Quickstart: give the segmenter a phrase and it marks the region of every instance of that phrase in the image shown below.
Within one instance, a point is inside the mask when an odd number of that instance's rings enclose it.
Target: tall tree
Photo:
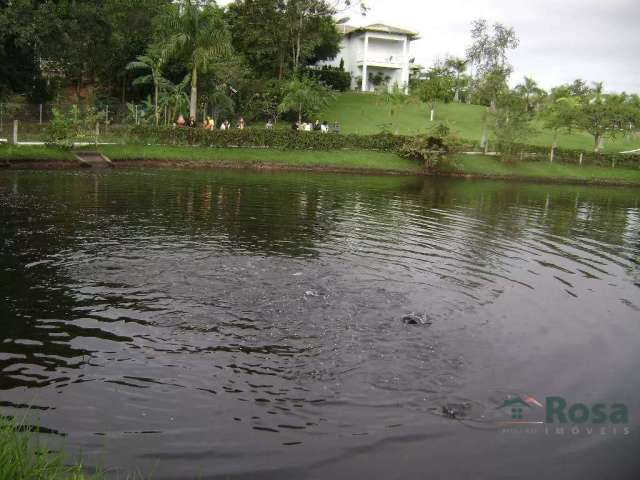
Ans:
[[[491,29],[486,19],[480,19],[473,22],[471,34],[472,44],[467,50],[468,61],[475,67],[476,83],[485,86],[485,90],[490,94],[489,102],[491,111],[495,112],[498,95],[504,92],[503,86],[507,81],[512,71],[512,67],[508,61],[508,52],[518,47],[519,41],[514,29],[495,22]],[[486,146],[488,138],[488,125],[485,123],[481,145]]]
[[[473,43],[467,50],[467,58],[474,65],[477,74],[482,76],[497,70],[510,73],[512,68],[508,61],[508,51],[517,48],[519,44],[519,40],[513,28],[507,27],[499,23],[495,23],[491,30],[488,23],[485,19],[474,20],[471,34]]]
[[[550,162],[554,162],[555,152],[557,148],[561,133],[569,133],[576,127],[577,113],[577,109],[579,105],[579,98],[571,95],[570,89],[565,86],[561,86],[552,90],[550,95],[547,100],[543,109],[540,113],[540,119],[542,120],[544,127],[550,129],[553,133],[553,138],[550,153]]]
[[[594,84],[588,95],[580,97],[581,101],[576,116],[576,123],[578,127],[593,136],[594,140],[594,152],[600,152],[604,146],[605,139],[609,138],[613,139],[622,132],[624,127],[619,120],[624,116],[624,102],[621,102],[618,96],[604,93],[604,87],[602,81]]]
[[[138,77],[134,80],[133,84],[152,84],[154,88],[154,113],[156,126],[158,125],[160,116],[159,111],[159,99],[160,89],[162,85],[166,81],[163,76],[164,60],[165,60],[160,51],[156,49],[150,49],[146,55],[142,55],[137,57],[136,61],[130,62],[127,66],[127,70],[146,70],[150,73]]]
[[[324,0],[236,0],[229,5],[227,12],[227,20],[230,26],[234,48],[245,57],[256,73],[262,77],[275,77],[282,79],[310,63],[335,57],[339,51],[340,36],[332,16],[342,8],[339,1],[331,2]]]
[[[47,59],[48,45],[57,44],[62,32],[62,24],[57,15],[56,4],[51,1],[37,2],[30,0],[5,0],[0,6],[0,97],[10,93],[27,94],[31,99],[42,100],[45,95],[41,87],[44,82],[42,67]]]
[[[508,92],[499,98],[494,109],[487,112],[488,126],[500,149],[503,160],[511,160],[516,149],[516,145],[526,139],[533,131],[531,124],[531,116],[527,113],[526,103],[520,96],[512,92]]]
[[[98,73],[100,82],[104,87],[108,87],[114,96],[120,96],[123,102],[126,101],[128,76],[127,64],[138,56],[145,54],[150,44],[154,44],[159,20],[171,9],[171,0],[138,0],[134,2],[130,0],[105,0],[105,16],[110,27],[110,35],[108,43],[101,48],[102,56]]]
[[[246,58],[247,62],[260,77],[274,77],[283,78],[289,69],[288,31],[286,27],[284,12],[285,3],[280,0],[236,0],[229,5],[226,14],[231,33],[232,43],[235,50]]]
[[[167,36],[163,43],[165,56],[177,55],[184,58],[191,73],[191,89],[189,114],[191,118],[197,118],[198,81],[200,73],[205,72],[217,61],[230,54],[231,50],[229,33],[225,24],[222,10],[213,3],[201,6],[188,0],[175,9],[165,18],[164,25],[166,29]]]
[[[640,95],[636,94],[631,94],[626,97],[625,107],[625,112],[624,117],[623,124],[627,134],[632,134],[640,129]]]

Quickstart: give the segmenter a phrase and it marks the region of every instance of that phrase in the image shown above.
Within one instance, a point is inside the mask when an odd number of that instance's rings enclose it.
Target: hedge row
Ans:
[[[582,156],[582,165],[590,165],[610,167],[615,166],[622,166],[636,168],[640,168],[640,154],[600,153],[562,148],[556,148],[554,154],[554,162],[569,164],[579,164]],[[509,148],[513,152],[522,153],[528,161],[550,161],[550,147],[524,144],[515,144]],[[503,150],[499,144],[493,147],[498,151]]]
[[[194,145],[212,147],[250,147],[273,148],[288,150],[321,150],[325,151],[343,149],[372,150],[390,152],[399,152],[411,141],[413,137],[384,133],[373,135],[363,135],[313,132],[299,132],[291,130],[280,130],[254,129],[222,131],[218,130],[210,131],[202,129],[188,128],[174,128],[137,126],[132,129],[130,134],[133,140],[141,142],[157,144],[188,145]]]
[[[352,149],[391,152],[401,154],[414,145],[416,137],[383,133],[372,135],[365,135],[311,132],[301,132],[277,129],[273,130],[261,129],[230,130],[226,131],[187,128],[136,126],[130,132],[131,140],[141,142],[155,144],[188,145],[214,147],[242,147],[273,148],[287,150],[315,150],[326,151],[344,149]],[[578,164],[582,155],[582,165],[619,166],[640,168],[640,155],[600,153],[566,149],[556,149],[554,161],[558,163]],[[546,147],[519,144],[510,146],[509,151],[515,152],[515,158],[522,153],[523,158],[529,161],[549,161],[550,148]],[[468,150],[470,146],[463,142],[447,145],[450,153]],[[502,151],[499,145],[494,145],[496,151]]]

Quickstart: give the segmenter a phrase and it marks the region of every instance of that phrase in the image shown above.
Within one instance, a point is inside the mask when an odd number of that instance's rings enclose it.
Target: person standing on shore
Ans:
[[[238,127],[240,130],[244,130],[245,126],[245,122],[243,118],[244,117],[240,117],[238,125]]]

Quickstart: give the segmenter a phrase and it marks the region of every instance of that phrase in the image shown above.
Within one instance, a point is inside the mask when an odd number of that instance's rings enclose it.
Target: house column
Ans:
[[[365,32],[364,43],[363,65],[362,68],[362,83],[361,88],[362,92],[367,91],[368,75],[367,67],[368,47],[368,42],[369,38],[368,36],[368,32]]]
[[[406,35],[403,42],[403,60],[402,81],[404,84],[404,88],[405,94],[409,94],[409,71],[408,46],[408,41]]]

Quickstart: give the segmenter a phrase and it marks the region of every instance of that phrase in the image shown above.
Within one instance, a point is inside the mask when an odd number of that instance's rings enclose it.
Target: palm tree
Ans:
[[[396,112],[400,107],[408,103],[413,99],[408,95],[406,95],[402,88],[396,83],[391,90],[385,89],[380,96],[380,102],[388,106],[389,116],[393,117]],[[394,122],[391,122],[387,125],[392,126]],[[395,133],[399,133],[397,127]]]
[[[525,76],[523,83],[516,86],[515,91],[526,100],[527,110],[530,112],[534,111],[539,105],[542,98],[546,96],[546,92],[541,88],[539,86],[537,82],[531,78]]]
[[[296,78],[289,81],[285,86],[283,99],[278,108],[280,112],[295,111],[298,116],[298,122],[302,124],[303,113],[312,113],[322,109],[327,105],[330,99],[334,98],[334,94],[332,90],[324,85],[308,77]]]
[[[186,110],[189,106],[189,96],[187,92],[191,79],[190,74],[187,74],[181,82],[175,85],[168,80],[161,91],[160,101],[160,105],[168,110],[167,120],[168,122],[168,118],[175,118]]]
[[[191,90],[189,116],[195,119],[197,112],[197,89],[199,73],[205,72],[218,60],[228,55],[231,49],[230,44],[230,37],[225,24],[222,10],[215,6],[210,5],[202,7],[188,0],[165,19],[165,25],[168,36],[164,44],[164,56],[184,55],[191,73]]]
[[[470,60],[454,57],[447,59],[445,63],[446,67],[454,71],[456,75],[455,90],[454,101],[459,104],[460,100],[461,78],[465,72]]]
[[[156,126],[159,122],[159,97],[161,85],[167,81],[162,77],[162,72],[164,65],[164,59],[159,51],[151,49],[147,53],[147,55],[136,56],[136,60],[129,63],[126,68],[128,70],[147,70],[151,73],[136,78],[133,82],[134,85],[147,84],[152,83],[154,87],[154,109]]]
[[[404,93],[400,86],[396,83],[391,90],[385,89],[380,96],[380,102],[385,104],[389,110],[389,116],[393,117],[396,112],[397,108],[409,102],[410,97]]]

